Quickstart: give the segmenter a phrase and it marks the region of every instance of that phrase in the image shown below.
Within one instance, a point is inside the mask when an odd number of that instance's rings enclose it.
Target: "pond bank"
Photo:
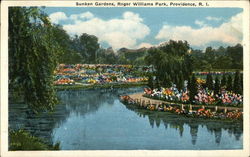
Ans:
[[[139,107],[137,108],[142,108],[153,111],[161,111],[170,112],[187,116],[188,117],[209,118],[216,119],[237,120],[241,120],[243,119],[243,115],[242,108],[232,107],[216,106],[196,105],[186,104],[172,103],[165,101],[148,98],[143,96],[143,93],[138,93],[129,95],[125,96],[120,96],[121,101],[127,105],[133,105]]]
[[[147,82],[142,82],[138,83],[120,83],[104,84],[98,84],[82,85],[56,85],[55,88],[57,91],[70,90],[74,90],[91,89],[95,89],[112,88],[127,88],[132,87],[143,86],[147,84]]]

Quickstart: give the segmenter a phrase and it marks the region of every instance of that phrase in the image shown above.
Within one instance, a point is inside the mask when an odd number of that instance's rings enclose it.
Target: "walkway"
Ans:
[[[143,101],[149,104],[154,104],[158,105],[164,103],[176,104],[181,106],[182,105],[185,107],[185,106],[189,106],[189,105],[175,103],[159,100],[157,100],[149,98],[143,96],[144,93],[138,93],[130,95],[129,94],[130,98],[131,98],[136,101],[137,100],[139,102],[143,102]],[[201,108],[202,106],[206,108],[214,108],[216,110],[220,109],[223,110],[235,110],[242,111],[243,109],[244,108],[232,107],[216,106],[200,105],[192,105],[192,107],[197,107]]]

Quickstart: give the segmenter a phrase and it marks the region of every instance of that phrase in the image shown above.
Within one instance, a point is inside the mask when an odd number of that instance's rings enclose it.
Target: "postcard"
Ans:
[[[29,156],[162,156],[249,156],[249,68],[250,64],[249,47],[249,1],[96,1],[3,1],[1,7],[1,157]]]

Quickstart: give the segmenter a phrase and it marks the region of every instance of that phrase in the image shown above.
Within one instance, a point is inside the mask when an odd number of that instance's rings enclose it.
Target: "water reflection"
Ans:
[[[34,135],[44,138],[50,143],[58,142],[54,140],[65,141],[61,143],[63,149],[152,149],[207,149],[242,148],[242,132],[243,128],[242,123],[233,123],[217,121],[193,119],[164,112],[157,112],[140,109],[130,106],[124,105],[119,102],[119,95],[123,95],[131,93],[140,92],[143,88],[130,88],[126,89],[112,89],[73,91],[61,91],[57,93],[60,99],[60,104],[56,106],[54,113],[44,113],[36,115],[29,110],[25,104],[9,104],[9,127],[13,129],[23,129],[28,130]],[[221,143],[228,143],[228,146],[221,146]],[[212,146],[215,144],[220,145],[220,147]],[[139,133],[138,130],[142,130],[143,134]],[[207,140],[212,140],[207,144]],[[64,130],[66,127],[68,130]]]
[[[159,112],[146,110],[142,109],[138,109],[134,106],[130,105],[125,105],[127,109],[131,110],[137,113],[138,116],[141,117],[148,118],[149,123],[152,128],[156,127],[158,128],[162,125],[164,125],[165,129],[172,128],[178,130],[180,138],[181,137],[183,136],[184,129],[184,125],[188,125],[189,129],[190,127],[191,142],[194,146],[195,145],[198,137],[199,130],[199,126],[203,127],[205,126],[206,127],[208,132],[215,137],[215,143],[220,144],[223,130],[228,132],[230,136],[234,135],[236,141],[239,141],[243,133],[243,123],[241,122],[230,122],[214,120],[206,120],[190,118],[165,112]]]
[[[133,93],[141,91],[144,88],[142,87],[138,88],[132,88],[118,89],[120,88],[112,89],[98,89],[70,91],[60,91],[57,93],[61,103],[57,105],[54,111],[50,113],[44,112],[39,114],[35,114],[30,110],[26,104],[9,104],[9,128],[16,130],[17,129],[24,129],[29,131],[32,135],[44,138],[48,143],[53,143],[51,138],[53,133],[53,129],[61,126],[68,118],[72,114],[76,114],[79,116],[85,116],[86,114],[90,114],[95,112],[105,103],[112,106],[115,100],[121,95],[129,93]]]

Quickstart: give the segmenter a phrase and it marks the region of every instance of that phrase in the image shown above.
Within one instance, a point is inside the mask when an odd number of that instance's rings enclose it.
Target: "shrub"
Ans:
[[[9,150],[59,150],[60,148],[60,143],[56,143],[55,145],[50,145],[45,142],[41,139],[37,137],[33,136],[28,132],[24,130],[19,130],[15,131],[11,130],[9,133],[10,142],[9,146]]]

